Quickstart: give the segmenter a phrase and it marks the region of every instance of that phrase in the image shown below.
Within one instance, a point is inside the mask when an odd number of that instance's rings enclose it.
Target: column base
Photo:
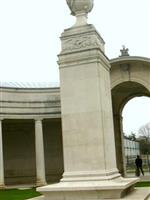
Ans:
[[[110,180],[121,177],[120,172],[119,174],[117,169],[113,169],[115,170],[104,171],[103,170],[91,171],[86,171],[82,172],[84,171],[79,172],[81,171],[73,172],[64,172],[63,177],[61,180],[61,182],[69,182],[80,181],[78,182],[83,181],[97,181]]]
[[[43,186],[47,185],[47,182],[45,181],[37,180],[36,184],[37,188],[39,186]]]
[[[123,197],[134,189],[134,184],[140,179],[136,178],[124,178],[120,177],[112,180],[92,181],[82,181],[66,182],[62,182],[55,184],[50,185],[43,187],[37,188],[37,191],[43,194],[44,195],[46,200],[55,200],[53,199],[61,200],[65,200],[63,199],[70,200],[84,200],[91,199],[89,200],[102,199],[118,199]]]
[[[6,188],[5,184],[0,184],[0,189],[5,189]]]

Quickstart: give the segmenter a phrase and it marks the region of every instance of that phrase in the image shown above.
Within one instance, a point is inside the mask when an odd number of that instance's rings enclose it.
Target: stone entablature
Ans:
[[[38,116],[42,117],[43,118],[60,118],[60,99],[59,88],[44,88],[40,89],[36,88],[34,89],[28,88],[24,89],[20,88],[2,88],[0,89],[1,93],[0,103],[1,107],[0,112],[0,117],[7,118],[34,118]]]

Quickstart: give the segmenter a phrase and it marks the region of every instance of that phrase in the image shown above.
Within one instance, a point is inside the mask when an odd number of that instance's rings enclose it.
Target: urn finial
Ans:
[[[87,17],[88,13],[92,10],[93,6],[93,1],[95,0],[66,0],[69,7],[71,11],[71,14],[74,16],[76,16],[76,22],[74,26],[79,26],[86,25],[87,23]]]

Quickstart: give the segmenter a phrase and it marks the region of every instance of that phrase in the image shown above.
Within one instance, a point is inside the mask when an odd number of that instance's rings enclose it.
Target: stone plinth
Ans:
[[[99,199],[119,199],[123,197],[128,193],[133,190],[133,183],[136,182],[136,179],[126,179],[118,178],[118,179],[106,181],[99,181],[71,182],[62,182],[57,184],[45,186],[45,187],[38,188],[38,192],[39,190],[44,196],[46,200],[64,200],[62,199],[71,200],[85,200],[89,199],[92,200]]]

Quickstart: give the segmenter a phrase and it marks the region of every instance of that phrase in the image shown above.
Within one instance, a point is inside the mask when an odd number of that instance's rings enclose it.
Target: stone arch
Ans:
[[[121,56],[110,61],[111,67],[110,73],[111,85],[112,100],[113,112],[114,124],[115,142],[116,148],[117,166],[119,170],[122,175],[125,175],[125,168],[123,156],[124,152],[123,146],[122,121],[122,111],[126,103],[131,99],[135,97],[142,96],[150,96],[150,60],[149,58],[134,56]]]
[[[123,81],[113,87],[112,90],[112,100],[113,110],[114,128],[115,140],[116,150],[117,166],[119,170],[120,173],[124,176],[125,176],[125,162],[124,157],[123,138],[122,119],[122,111],[126,103],[130,100],[135,97],[143,96],[147,96],[150,97],[150,91],[145,83],[144,84],[140,84],[144,82],[140,81],[137,82],[133,81]]]

